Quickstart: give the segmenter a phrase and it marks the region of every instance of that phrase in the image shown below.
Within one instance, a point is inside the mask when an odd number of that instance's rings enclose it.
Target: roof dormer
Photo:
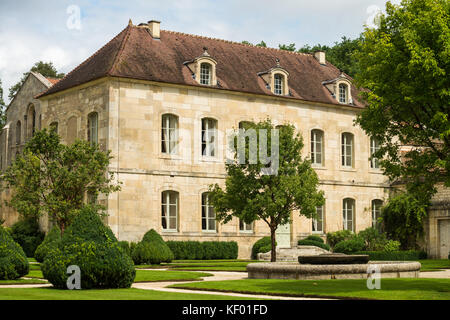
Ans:
[[[289,95],[289,89],[288,82],[289,72],[280,66],[279,59],[276,59],[276,66],[266,71],[257,74],[266,82],[266,86],[273,94],[280,95]]]
[[[198,83],[202,85],[213,86],[217,85],[216,69],[217,61],[213,58],[212,58],[208,52],[206,47],[203,48],[204,51],[202,55],[190,61],[183,63],[189,68],[192,73],[193,79],[195,79]]]
[[[330,91],[332,95],[339,103],[353,105],[353,99],[351,93],[351,83],[344,73],[342,73],[338,78],[322,82],[323,85]]]

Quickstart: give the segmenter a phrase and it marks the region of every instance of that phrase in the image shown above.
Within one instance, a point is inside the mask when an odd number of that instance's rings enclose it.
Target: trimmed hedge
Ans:
[[[238,246],[236,242],[232,241],[228,242],[222,241],[207,241],[203,242],[195,241],[167,241],[167,244],[173,253],[176,260],[201,260],[224,259],[237,259],[238,253]]]
[[[271,251],[271,237],[267,236],[260,239],[255,242],[252,248],[251,258],[253,259],[257,259],[257,254],[260,253],[265,253]]]
[[[310,240],[322,243],[325,243],[323,239],[324,238],[319,237],[321,236],[314,235],[310,235],[304,239],[302,240]]]
[[[409,251],[389,251],[391,252],[385,251],[358,251],[351,254],[360,254],[369,255],[369,260],[378,261],[413,261],[418,260],[427,259],[427,253],[423,251],[407,250]]]
[[[50,230],[44,239],[44,241],[38,246],[36,250],[35,249],[34,257],[38,262],[42,263],[44,260],[46,256],[50,251],[52,249],[56,248],[59,244],[61,240],[61,233],[59,227],[55,224]]]
[[[355,236],[353,238],[339,242],[334,246],[333,251],[334,252],[338,253],[351,254],[355,252],[364,250],[365,246],[364,240],[360,238]]]
[[[21,246],[25,253],[27,257],[33,257],[36,249],[42,242],[44,238],[45,234],[40,230],[39,225],[36,219],[30,218],[26,219],[22,219],[13,224],[10,230],[10,234],[16,243],[17,243]]]
[[[67,271],[68,266],[75,265],[79,267],[81,272],[81,289],[102,288],[129,288],[134,280],[136,273],[132,260],[121,248],[118,243],[110,228],[104,225],[95,209],[89,206],[83,207],[72,223],[66,230],[58,246],[52,247],[41,265],[41,267],[44,277],[57,288],[66,289],[68,276]]]
[[[162,262],[170,262],[174,259],[174,255],[169,246],[165,242],[159,234],[153,229],[150,229],[144,236],[141,242],[136,245],[131,254],[131,256],[135,264],[159,264]]]
[[[26,256],[21,246],[15,242],[9,233],[0,225],[0,280],[12,280],[17,279],[25,275],[29,272],[29,264]]]
[[[353,232],[349,230],[338,230],[340,231],[326,233],[328,234],[326,236],[327,240],[327,244],[329,244],[331,248],[335,248],[334,247],[336,244],[345,240],[348,240],[355,236]]]
[[[298,245],[303,245],[314,246],[322,248],[326,250],[330,251],[330,246],[322,242],[316,241],[315,240],[303,239],[298,241]]]

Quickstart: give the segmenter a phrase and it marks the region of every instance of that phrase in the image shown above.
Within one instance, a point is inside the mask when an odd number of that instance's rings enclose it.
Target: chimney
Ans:
[[[318,52],[314,52],[314,56],[318,61],[321,65],[326,65],[326,57],[325,52],[321,51],[316,51]]]
[[[148,21],[148,27],[151,35],[153,39],[160,39],[160,21],[152,20],[150,21]]]

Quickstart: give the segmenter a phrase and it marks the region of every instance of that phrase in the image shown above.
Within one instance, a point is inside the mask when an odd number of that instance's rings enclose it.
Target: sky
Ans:
[[[264,40],[268,46],[277,48],[279,44],[295,43],[298,48],[308,44],[332,45],[343,37],[356,38],[364,29],[364,25],[372,26],[374,14],[385,8],[386,0],[229,0],[225,1],[211,0],[140,0],[114,1],[96,0],[90,1],[42,0],[0,0],[0,77],[3,85],[5,102],[9,104],[8,89],[20,80],[23,73],[28,71],[37,61],[53,62],[59,72],[69,72],[100,48],[127,26],[130,18],[135,25],[152,20],[161,21],[161,29],[200,35],[240,42],[244,40],[254,43]]]

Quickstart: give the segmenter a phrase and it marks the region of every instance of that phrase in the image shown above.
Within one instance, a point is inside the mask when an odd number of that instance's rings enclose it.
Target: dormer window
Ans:
[[[279,74],[275,74],[274,79],[274,93],[278,95],[282,95],[284,91],[284,79],[283,75],[278,73]]]
[[[265,81],[267,89],[271,90],[272,93],[276,95],[289,95],[289,91],[288,82],[289,73],[284,69],[280,66],[280,62],[277,58],[276,62],[276,66],[269,70],[258,73],[259,76]]]
[[[347,92],[348,90],[348,86],[345,84],[341,83],[340,85],[339,83],[339,102],[342,103],[348,103],[347,100],[347,96],[348,96]]]
[[[207,63],[201,63],[200,68],[200,84],[206,85],[210,85],[211,83],[211,71],[212,69],[211,64]]]
[[[342,104],[348,104],[352,105],[353,103],[351,92],[350,87],[351,89],[351,82],[347,79],[346,75],[342,73],[338,78],[322,82],[322,83],[330,92],[332,97]]]

